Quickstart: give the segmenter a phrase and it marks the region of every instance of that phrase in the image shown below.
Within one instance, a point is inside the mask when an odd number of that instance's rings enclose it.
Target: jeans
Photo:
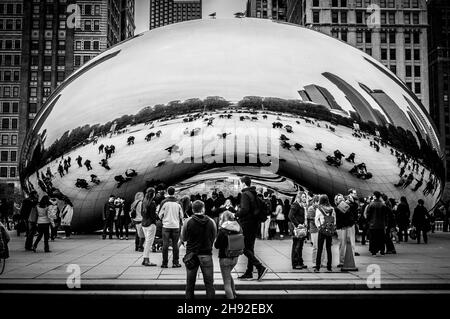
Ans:
[[[318,248],[318,232],[314,232],[316,233],[310,233],[311,237],[311,241],[313,245],[312,254],[312,261],[313,265],[316,261]],[[323,250],[321,258],[323,263],[325,263],[327,262],[327,258],[325,252],[325,250]]]
[[[150,252],[150,251],[152,247],[156,232],[156,225],[154,224],[149,225],[151,226],[146,227],[142,227],[142,229],[145,235],[145,239],[143,257],[145,258],[149,258]]]
[[[417,243],[420,244],[421,240],[421,232],[423,235],[423,239],[425,244],[427,244],[428,241],[427,232],[424,228],[420,227],[416,227],[417,237]]]
[[[291,256],[292,267],[299,266],[303,266],[303,264],[302,251],[305,238],[297,238],[293,237],[293,241],[292,245]]]
[[[281,235],[285,235],[286,233],[285,225],[285,221],[283,220],[277,220],[276,222],[278,226],[279,230],[279,234]]]
[[[318,250],[316,260],[316,268],[320,270],[321,262],[321,257],[323,250],[324,243],[326,245],[327,257],[327,268],[331,268],[332,264],[332,253],[331,249],[332,241],[332,236],[326,236],[320,233],[318,235]]]
[[[25,249],[31,250],[33,245],[33,240],[35,235],[37,231],[37,225],[36,223],[28,222],[28,230],[26,236]]]
[[[103,232],[102,234],[103,238],[106,238],[106,233],[108,229],[109,234],[109,238],[112,239],[113,233],[113,227],[114,221],[109,219],[105,219],[104,222]]]
[[[180,232],[179,228],[164,228],[163,226],[162,232],[163,244],[162,255],[163,253],[162,265],[167,265],[168,263],[168,254],[169,242],[171,238],[172,240],[173,260],[173,264],[179,264],[179,249],[178,244],[180,233]]]
[[[50,231],[49,233],[50,228],[50,224],[48,223],[44,224],[38,224],[37,227],[38,235],[34,243],[33,247],[36,248],[43,236],[44,238],[44,249],[45,251],[49,251],[49,243]]]
[[[125,237],[128,237],[128,226],[126,223],[126,217],[124,216],[118,216],[118,217],[115,223],[116,231],[116,237],[119,238],[119,237],[122,238],[124,234],[124,231],[123,231],[125,228]]]
[[[351,226],[351,227],[342,228],[337,230],[339,242],[339,262],[340,264],[344,264],[346,248],[347,246],[347,239],[349,236],[351,242],[352,254],[354,254],[355,250],[355,226]]]
[[[258,223],[249,223],[247,224],[242,224],[243,233],[244,237],[244,254],[248,259],[248,261],[246,273],[252,273],[254,265],[259,270],[262,266],[261,262],[255,257],[254,252],[254,248]]]
[[[200,261],[200,265],[192,269],[186,269],[187,273],[186,290],[186,299],[194,299],[194,295],[195,285],[198,269],[200,267],[203,277],[204,282],[206,289],[207,298],[212,300],[215,296],[214,281],[214,272],[212,255],[197,255]]]
[[[269,234],[269,230],[270,218],[267,218],[266,221],[262,222],[261,223],[261,228],[260,226],[261,232],[261,239],[268,239]]]
[[[233,257],[235,258],[220,258],[219,261],[222,276],[224,285],[224,289],[226,294],[227,299],[234,299],[236,295],[235,285],[234,284],[234,280],[231,273],[233,269],[236,265],[238,261],[238,257]]]
[[[372,254],[376,254],[378,252],[384,254],[385,250],[385,230],[383,229],[370,229],[369,232],[369,241],[370,239],[369,246],[369,250]]]

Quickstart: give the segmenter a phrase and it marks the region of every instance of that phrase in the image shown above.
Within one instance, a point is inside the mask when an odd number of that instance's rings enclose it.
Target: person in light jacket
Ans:
[[[73,205],[69,199],[65,197],[64,202],[65,200],[65,205],[61,213],[61,225],[65,232],[65,239],[69,239],[71,235],[71,223],[73,216]]]
[[[51,221],[49,216],[49,212],[48,208],[50,204],[49,196],[45,195],[41,199],[39,203],[36,208],[38,217],[37,218],[37,227],[38,235],[34,243],[32,250],[36,253],[37,245],[44,236],[44,252],[50,252],[49,245],[50,229],[50,225]]]
[[[150,251],[152,247],[156,232],[156,221],[158,220],[158,216],[156,213],[156,204],[154,200],[156,191],[154,188],[151,187],[147,189],[145,197],[142,204],[142,221],[141,225],[145,236],[145,241],[143,255],[143,259],[142,266],[156,266],[156,264],[150,262]]]
[[[324,244],[325,242],[327,253],[327,270],[330,271],[332,270],[332,253],[331,249],[332,241],[332,236],[327,236],[321,233],[320,230],[321,226],[325,224],[326,219],[331,219],[330,217],[331,215],[334,225],[336,222],[336,214],[332,206],[330,205],[328,195],[321,195],[319,199],[319,204],[316,210],[315,223],[316,227],[319,229],[318,242],[318,250],[316,260],[316,266],[314,270],[315,272],[319,272],[321,265],[321,258]]]
[[[142,228],[142,208],[144,197],[144,192],[137,192],[135,195],[134,201],[131,206],[131,217],[136,230],[135,239],[135,251],[144,252],[144,247],[145,235]]]

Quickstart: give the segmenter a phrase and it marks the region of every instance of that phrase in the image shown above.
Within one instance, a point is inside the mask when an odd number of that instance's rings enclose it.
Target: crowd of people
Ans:
[[[292,240],[291,255],[292,269],[307,269],[304,259],[312,259],[315,273],[324,268],[332,272],[333,258],[331,251],[333,240],[339,243],[339,255],[338,268],[343,267],[349,241],[353,256],[358,256],[355,245],[358,240],[363,247],[369,241],[368,251],[373,255],[396,254],[395,245],[408,240],[412,228],[416,236],[417,243],[428,242],[427,232],[433,231],[435,212],[429,212],[420,198],[413,210],[404,196],[398,201],[376,191],[369,197],[359,197],[356,189],[350,189],[347,194],[339,194],[330,199],[326,194],[315,194],[305,191],[299,191],[294,198],[252,185],[251,179],[246,176],[241,179],[242,190],[235,196],[226,196],[220,191],[213,191],[211,195],[203,194],[177,196],[175,188],[162,185],[147,188],[144,192],[136,192],[133,203],[129,204],[121,197],[111,195],[104,206],[103,217],[104,224],[102,238],[114,239],[114,230],[116,239],[129,239],[129,227],[135,228],[135,250],[142,253],[142,266],[158,266],[151,259],[151,252],[162,250],[161,268],[169,268],[169,247],[172,247],[172,268],[180,268],[180,247],[184,245],[186,252],[183,259],[187,273],[186,298],[193,298],[197,271],[201,269],[208,297],[214,297],[213,246],[218,250],[219,262],[227,298],[236,298],[234,280],[231,273],[243,253],[247,258],[246,271],[237,278],[242,279],[253,279],[255,267],[257,280],[261,280],[267,272],[267,267],[254,254],[256,238],[263,240]],[[39,244],[43,237],[45,252],[50,252],[49,241],[57,238],[58,230],[63,229],[67,239],[71,234],[70,226],[74,209],[69,199],[63,197],[64,206],[58,205],[57,199],[45,195],[39,198],[37,192],[31,192],[29,197],[24,200],[19,211],[19,220],[26,221],[25,230],[26,234],[25,249],[36,252]],[[305,258],[304,244],[312,245],[312,255]],[[447,222],[448,229],[448,216],[442,216]]]

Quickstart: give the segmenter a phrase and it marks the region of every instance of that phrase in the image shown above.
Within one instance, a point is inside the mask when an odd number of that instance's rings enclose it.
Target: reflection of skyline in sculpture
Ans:
[[[324,72],[323,75],[325,77],[338,87],[344,94],[363,122],[364,121],[371,121],[378,125],[383,124],[377,117],[374,113],[371,106],[363,96],[352,86],[344,80],[338,76],[329,72]]]
[[[132,201],[136,192],[156,183],[177,185],[208,170],[219,168],[225,170],[237,166],[242,171],[271,167],[275,176],[292,182],[316,193],[325,193],[331,196],[355,187],[362,196],[369,196],[375,189],[395,198],[405,195],[411,202],[423,197],[429,209],[438,201],[442,187],[442,165],[440,150],[427,135],[435,133],[429,119],[415,99],[405,100],[409,93],[393,79],[387,76],[382,66],[362,52],[330,37],[301,27],[254,19],[213,19],[187,22],[156,29],[120,44],[94,58],[65,81],[42,107],[26,138],[21,156],[20,173],[24,189],[36,188],[41,196],[45,193],[68,197],[75,204],[74,229],[96,228],[101,221],[101,211],[109,195],[114,194]],[[405,165],[404,172],[419,180],[424,175],[423,186],[399,188],[399,170]],[[355,154],[352,159],[336,163],[329,160],[338,149],[345,157]],[[57,170],[70,155],[73,165],[59,174]],[[259,146],[272,146],[270,155],[258,152]],[[115,150],[105,158],[106,146],[115,145]],[[270,186],[281,190],[282,185],[271,181]],[[366,167],[367,174],[361,174],[356,167]],[[48,168],[55,177],[44,178]],[[259,132],[270,132],[267,137],[260,138]],[[270,183],[262,178],[259,183]]]

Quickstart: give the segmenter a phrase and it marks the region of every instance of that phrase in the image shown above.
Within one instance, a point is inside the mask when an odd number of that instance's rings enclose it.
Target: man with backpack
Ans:
[[[263,266],[259,260],[255,257],[254,250],[254,246],[258,229],[258,227],[264,216],[267,217],[266,207],[261,199],[258,198],[255,187],[251,185],[251,178],[245,175],[241,180],[244,186],[242,190],[240,208],[236,214],[243,231],[245,247],[244,250],[244,254],[248,259],[247,269],[245,273],[237,278],[242,279],[253,279],[253,267],[255,266],[258,272],[258,280],[261,280],[267,272],[267,268]]]
[[[193,299],[194,295],[195,285],[198,269],[200,267],[206,289],[207,298],[211,299],[215,297],[214,280],[214,271],[212,255],[212,248],[216,235],[216,224],[211,218],[205,215],[205,206],[202,201],[196,200],[192,205],[193,215],[187,219],[183,226],[181,234],[181,239],[186,242],[186,253],[183,261],[185,262],[187,274],[186,291],[186,299]]]

